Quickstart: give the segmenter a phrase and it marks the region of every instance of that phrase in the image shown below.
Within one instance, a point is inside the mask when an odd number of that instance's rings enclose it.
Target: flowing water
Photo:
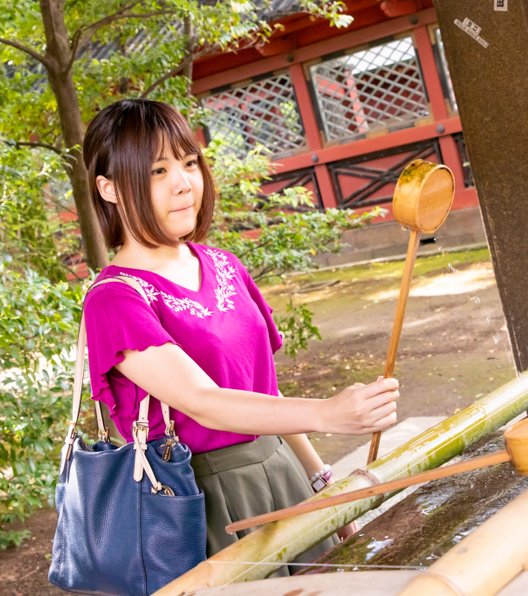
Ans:
[[[311,567],[300,573],[315,573],[384,567],[425,567],[431,564],[491,516],[528,488],[528,478],[518,475],[511,464],[502,464],[427,483],[365,526],[356,534],[336,547]],[[474,457],[503,449],[504,445],[502,435],[496,434],[467,452],[463,457]]]

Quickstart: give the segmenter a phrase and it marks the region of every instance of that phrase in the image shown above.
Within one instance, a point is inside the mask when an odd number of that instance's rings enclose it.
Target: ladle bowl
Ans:
[[[399,178],[393,194],[393,208],[394,218],[405,227],[424,233],[434,233],[445,221],[452,205],[454,194],[454,179],[451,170],[444,165],[417,159],[406,166]]]

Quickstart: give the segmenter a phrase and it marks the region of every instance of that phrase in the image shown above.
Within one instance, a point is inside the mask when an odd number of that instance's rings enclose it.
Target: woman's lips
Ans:
[[[169,213],[180,213],[188,210],[193,209],[194,205],[188,205],[190,206],[183,207],[176,209],[171,210]]]

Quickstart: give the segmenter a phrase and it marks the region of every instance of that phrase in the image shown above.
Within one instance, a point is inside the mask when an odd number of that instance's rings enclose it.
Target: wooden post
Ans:
[[[528,160],[526,156],[526,140],[528,136],[528,96],[524,85],[528,78],[528,27],[526,17],[528,10],[528,0],[493,1],[471,0],[434,0],[467,147],[478,193],[484,224],[517,369],[524,370],[528,368],[528,301],[526,297],[526,272],[528,268],[528,254],[526,236],[528,228]]]

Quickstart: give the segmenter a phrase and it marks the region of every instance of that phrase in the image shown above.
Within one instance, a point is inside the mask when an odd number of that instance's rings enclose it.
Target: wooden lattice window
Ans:
[[[286,154],[305,146],[304,133],[291,80],[288,72],[253,81],[249,84],[215,92],[201,99],[203,106],[208,110],[207,127],[210,138],[221,138],[233,152],[242,155],[258,145],[263,145],[275,155]]]
[[[375,130],[399,128],[413,125],[415,121],[429,116],[429,109],[425,87],[423,82],[418,59],[412,38],[407,36],[314,64],[310,68],[310,75],[319,113],[325,136],[328,141],[362,137]]]

